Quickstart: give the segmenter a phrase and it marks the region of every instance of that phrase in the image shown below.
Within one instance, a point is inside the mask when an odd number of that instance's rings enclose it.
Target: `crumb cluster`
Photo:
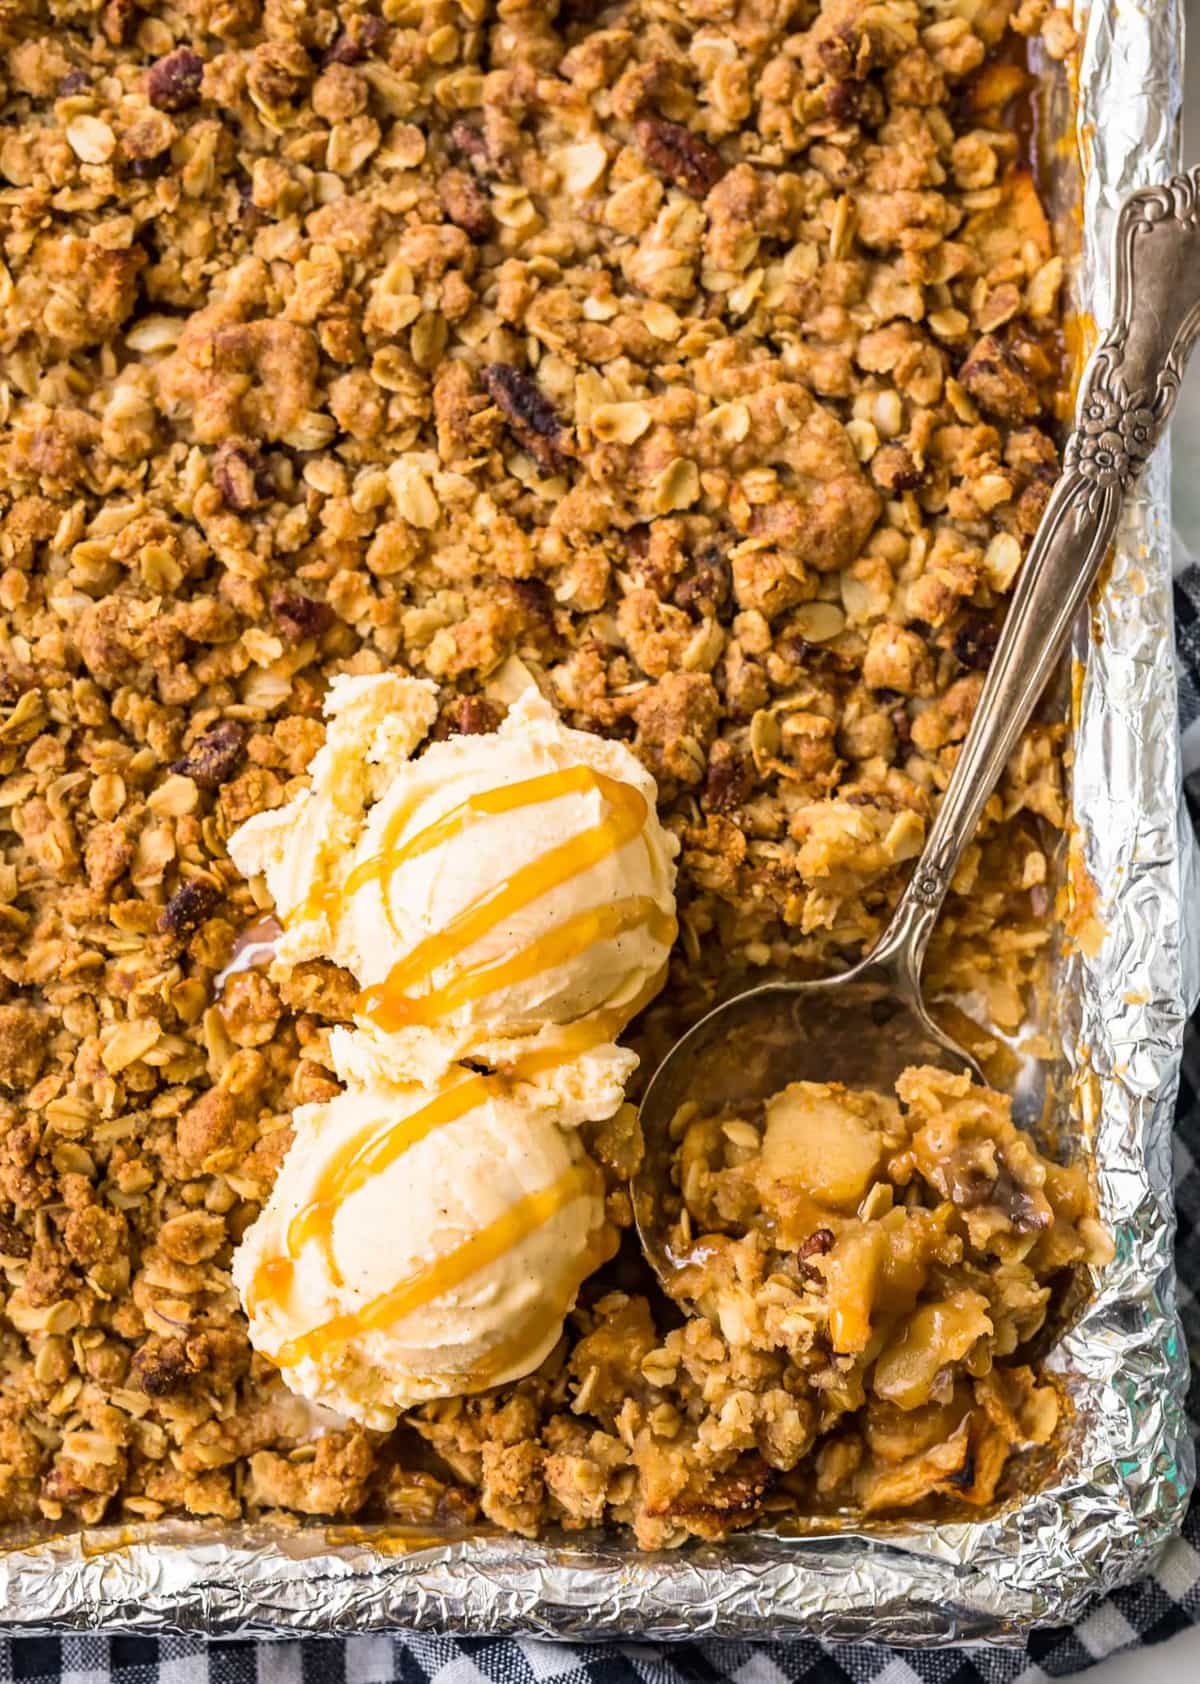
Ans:
[[[1019,140],[1024,36],[1065,58],[1074,36],[1047,0],[311,0],[0,0],[0,1370],[0,1515],[72,1524],[186,1513],[489,1518],[520,1531],[630,1521],[645,1544],[713,1534],[792,1503],[735,1344],[694,1320],[686,1380],[659,1359],[669,1325],[636,1274],[603,1283],[538,1375],[497,1395],[429,1409],[388,1441],[352,1428],[323,1433],[248,1346],[228,1259],[273,1184],[294,1106],[332,1096],[328,1029],[349,1015],[353,980],[324,961],[300,965],[282,989],[252,968],[216,982],[257,906],[224,846],[243,819],[287,800],[322,741],[321,699],[332,674],[408,670],[440,685],[439,735],[491,729],[503,714],[488,678],[518,653],[571,725],[625,739],[659,782],[662,820],[681,838],[680,940],[666,1005],[686,1015],[737,968],[839,966],[879,932],[916,854],[980,692],[1003,602],[1056,476],[1062,262]],[[960,870],[934,955],[934,977],[1004,1030],[1018,1026],[1050,931],[1046,833],[1064,820],[1059,731],[1031,728]],[[624,1221],[637,1132],[626,1111],[589,1144],[610,1175],[613,1219]]]

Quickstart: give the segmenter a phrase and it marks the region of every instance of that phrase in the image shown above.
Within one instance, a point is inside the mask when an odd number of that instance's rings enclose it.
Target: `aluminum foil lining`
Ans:
[[[0,1555],[0,1620],[22,1628],[119,1626],[146,1631],[335,1633],[398,1626],[561,1637],[748,1638],[799,1636],[929,1645],[970,1639],[1017,1643],[1032,1623],[1075,1619],[1089,1598],[1143,1574],[1181,1519],[1195,1466],[1183,1408],[1188,1358],[1175,1310],[1170,1136],[1183,1028],[1200,979],[1200,954],[1182,913],[1200,889],[1192,839],[1180,808],[1176,695],[1171,650],[1168,469],[1165,450],[1152,465],[1125,520],[1111,580],[1075,650],[1087,663],[1076,746],[1074,802],[1077,832],[1109,935],[1098,955],[1066,958],[1059,989],[1077,1116],[1098,1157],[1101,1212],[1118,1237],[1118,1258],[1102,1272],[1094,1298],[1050,1358],[1075,1404],[1073,1432],[1052,1484],[991,1520],[969,1524],[897,1524],[804,1536],[757,1533],[662,1556],[642,1556],[616,1538],[540,1544],[498,1535],[449,1541],[352,1528],[281,1531],[167,1522],[29,1543]],[[1121,198],[1175,168],[1181,92],[1182,0],[1074,0],[1085,43],[1079,77],[1078,123],[1085,170],[1084,245],[1075,305],[1103,321],[1110,296],[1110,233]]]

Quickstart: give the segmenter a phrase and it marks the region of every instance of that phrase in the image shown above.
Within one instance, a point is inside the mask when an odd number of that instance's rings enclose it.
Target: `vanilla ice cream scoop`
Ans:
[[[330,723],[327,744],[313,764],[311,789],[279,810],[252,818],[230,839],[230,854],[245,873],[264,872],[285,926],[281,963],[323,953],[353,973],[362,988],[356,1020],[399,1074],[436,1069],[468,1050],[491,1057],[498,1042],[552,1038],[546,1029],[586,1025],[577,1048],[612,1039],[661,986],[674,935],[674,839],[658,823],[654,781],[625,745],[566,728],[534,687],[517,699],[497,732],[436,742],[411,759],[421,723],[432,717],[432,692],[422,681],[384,675],[334,680],[327,707]]]
[[[249,1316],[252,1343],[278,1363],[290,1389],[373,1428],[391,1428],[399,1411],[431,1398],[475,1392],[531,1372],[553,1349],[582,1281],[615,1249],[615,1234],[605,1220],[602,1178],[573,1133],[558,1126],[552,1109],[520,1102],[503,1079],[456,1068],[430,1087],[352,1086],[329,1102],[300,1107],[294,1117],[296,1135],[268,1203],[235,1254],[233,1274]]]
[[[233,1273],[249,1317],[251,1342],[278,1364],[291,1390],[374,1427],[390,1427],[400,1410],[432,1398],[479,1391],[531,1372],[554,1347],[581,1283],[613,1250],[601,1174],[579,1145],[578,1125],[614,1114],[637,1058],[615,1039],[662,985],[674,933],[674,840],[658,823],[654,782],[626,747],[566,728],[532,686],[517,697],[499,731],[420,746],[437,712],[433,685],[393,674],[338,677],[329,688],[327,741],[309,768],[311,786],[278,809],[253,817],[230,838],[230,855],[246,875],[264,874],[284,927],[273,968],[282,973],[304,959],[326,956],[353,973],[360,987],[353,1029],[335,1028],[329,1049],[345,1092],[295,1113],[295,1137],[267,1206],[236,1252]]]

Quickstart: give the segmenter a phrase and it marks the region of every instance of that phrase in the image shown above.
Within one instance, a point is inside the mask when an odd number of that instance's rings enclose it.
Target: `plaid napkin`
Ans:
[[[1200,1621],[1200,1494],[1194,1500],[1181,1537],[1169,1547],[1153,1576],[1102,1601],[1077,1626],[1035,1633],[1023,1650],[949,1648],[910,1651],[803,1641],[777,1644],[571,1645],[519,1639],[486,1639],[404,1634],[266,1643],[114,1635],[0,1639],[0,1684],[343,1684],[848,1684],[1040,1684],[1043,1679],[1075,1674],[1129,1647],[1158,1643]],[[1175,1160],[1179,1229],[1177,1247],[1180,1304],[1192,1356],[1191,1416],[1200,1440],[1200,1012],[1196,1013],[1185,1052],[1177,1116]],[[1175,572],[1185,786],[1193,818],[1200,829],[1200,565],[1180,556]]]

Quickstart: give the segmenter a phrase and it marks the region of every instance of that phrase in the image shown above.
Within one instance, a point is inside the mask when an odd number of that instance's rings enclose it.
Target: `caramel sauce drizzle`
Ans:
[[[251,1297],[252,1307],[264,1302],[286,1303],[294,1272],[292,1260],[309,1240],[319,1244],[334,1285],[343,1284],[332,1250],[332,1226],[341,1203],[435,1129],[460,1118],[485,1099],[495,1080],[481,1074],[465,1079],[379,1134],[368,1124],[340,1148],[323,1170],[312,1198],[292,1217],[286,1234],[289,1257],[266,1260],[257,1271]],[[526,1080],[556,1068],[584,1052],[615,1039],[629,1021],[658,994],[664,980],[665,966],[628,1003],[600,1010],[565,1028],[553,1043],[517,1056],[504,1070],[511,1080]]]
[[[516,1080],[525,1080],[555,1069],[579,1055],[616,1038],[636,1015],[658,995],[666,979],[667,969],[665,963],[632,999],[623,1004],[601,1008],[572,1024],[564,1026],[553,1042],[521,1054],[504,1067],[506,1073]]]
[[[256,1271],[247,1296],[249,1311],[256,1310],[263,1302],[284,1303],[289,1295],[294,1275],[295,1262],[289,1257],[281,1256],[268,1259],[261,1263]]]
[[[434,1130],[461,1117],[487,1096],[487,1079],[480,1075],[471,1077],[442,1092],[424,1106],[395,1122],[381,1134],[369,1123],[339,1148],[322,1171],[312,1198],[292,1218],[287,1229],[288,1258],[267,1260],[256,1273],[252,1294],[254,1303],[285,1303],[292,1283],[292,1261],[310,1239],[320,1247],[334,1286],[344,1284],[332,1250],[332,1230],[337,1211],[345,1199],[399,1159],[410,1148]]]
[[[383,984],[365,991],[361,998],[365,1011],[384,1031],[393,1031],[410,1024],[432,1024],[461,1005],[502,988],[519,983],[571,960],[598,943],[646,925],[654,938],[669,946],[673,942],[676,928],[675,919],[662,911],[651,896],[634,896],[578,913],[508,958],[467,967],[440,988],[416,999],[403,990],[411,973],[410,960],[402,961]],[[422,948],[444,938],[432,937]]]
[[[650,897],[635,897],[579,914],[504,960],[467,967],[441,987],[419,995],[412,992],[470,947],[544,895],[575,878],[625,846],[643,830],[649,808],[639,791],[584,766],[550,773],[504,789],[473,796],[412,839],[403,849],[383,852],[357,870],[378,875],[458,834],[471,817],[483,812],[510,812],[591,787],[602,793],[611,811],[600,821],[516,870],[507,880],[465,905],[442,930],[423,939],[393,967],[385,981],[365,990],[359,1000],[363,1011],[381,1028],[391,1032],[412,1024],[432,1025],[459,1006],[576,957],[595,942],[650,922],[656,931],[669,926],[674,939],[674,921],[665,917]]]
[[[334,916],[346,897],[460,835],[477,817],[511,813],[574,793],[599,792],[609,807],[604,819],[517,870],[499,886],[468,903],[441,931],[423,939],[395,965],[384,982],[362,992],[359,1006],[386,1032],[412,1024],[433,1025],[456,1007],[570,961],[595,944],[643,926],[669,948],[678,926],[651,896],[632,896],[576,914],[514,954],[463,968],[439,987],[412,993],[476,942],[541,897],[617,852],[644,831],[649,806],[639,791],[588,767],[578,766],[553,771],[500,789],[475,792],[402,844],[401,837],[419,796],[392,813],[377,853],[355,867],[341,885],[327,878],[314,885],[297,916]],[[287,1230],[287,1255],[266,1260],[257,1271],[248,1296],[250,1309],[267,1302],[283,1305],[291,1293],[296,1257],[309,1242],[318,1244],[334,1285],[343,1285],[332,1251],[333,1220],[344,1201],[434,1130],[464,1116],[487,1096],[490,1078],[476,1074],[380,1132],[370,1124],[341,1146],[325,1168],[309,1201],[292,1217]],[[274,1360],[285,1368],[408,1315],[499,1259],[575,1198],[603,1186],[595,1166],[584,1161],[547,1188],[526,1196],[476,1235],[359,1308],[337,1316],[284,1345]],[[565,1030],[553,1043],[515,1058],[506,1074],[524,1080],[614,1038],[661,987],[661,971],[629,1002],[595,1012]],[[542,1298],[530,1323],[492,1351],[472,1383],[476,1388],[513,1367],[525,1352],[535,1350],[565,1314],[579,1286],[575,1271]],[[611,1251],[611,1236],[604,1229],[592,1249],[597,1264]]]
[[[397,1285],[349,1313],[339,1315],[286,1343],[272,1358],[279,1367],[293,1367],[307,1357],[316,1358],[360,1334],[385,1327],[418,1310],[504,1256],[574,1200],[595,1190],[599,1173],[591,1163],[576,1163],[552,1184],[522,1197],[499,1217],[451,1251],[400,1281]]]
[[[583,765],[556,770],[494,790],[479,791],[465,798],[402,845],[400,839],[424,793],[420,791],[396,809],[385,826],[379,851],[353,868],[343,884],[330,877],[316,883],[294,917],[311,918],[323,913],[332,918],[344,900],[366,885],[380,882],[402,865],[458,837],[474,818],[502,815],[568,795],[598,789],[615,805],[618,795],[643,800],[637,792]]]
[[[331,1251],[332,1226],[340,1204],[435,1129],[460,1118],[487,1097],[492,1080],[481,1074],[465,1079],[378,1135],[370,1124],[343,1145],[326,1166],[310,1201],[293,1216],[287,1230],[287,1249],[293,1258],[309,1240],[320,1245],[335,1285],[343,1284]],[[527,1080],[556,1068],[584,1052],[615,1039],[634,1016],[658,994],[664,980],[665,966],[629,1002],[600,1010],[565,1028],[553,1043],[519,1055],[503,1071],[511,1080]],[[259,1269],[253,1291],[253,1303],[286,1301],[294,1270],[290,1258],[268,1260]]]
[[[396,1122],[379,1136],[369,1126],[343,1145],[325,1168],[313,1200],[296,1214],[288,1228],[288,1249],[295,1256],[309,1239],[326,1240],[331,1232],[334,1215],[341,1204],[374,1177],[387,1169],[412,1147],[436,1129],[458,1119],[486,1097],[488,1089],[486,1078],[478,1074],[437,1095],[430,1103]]]

